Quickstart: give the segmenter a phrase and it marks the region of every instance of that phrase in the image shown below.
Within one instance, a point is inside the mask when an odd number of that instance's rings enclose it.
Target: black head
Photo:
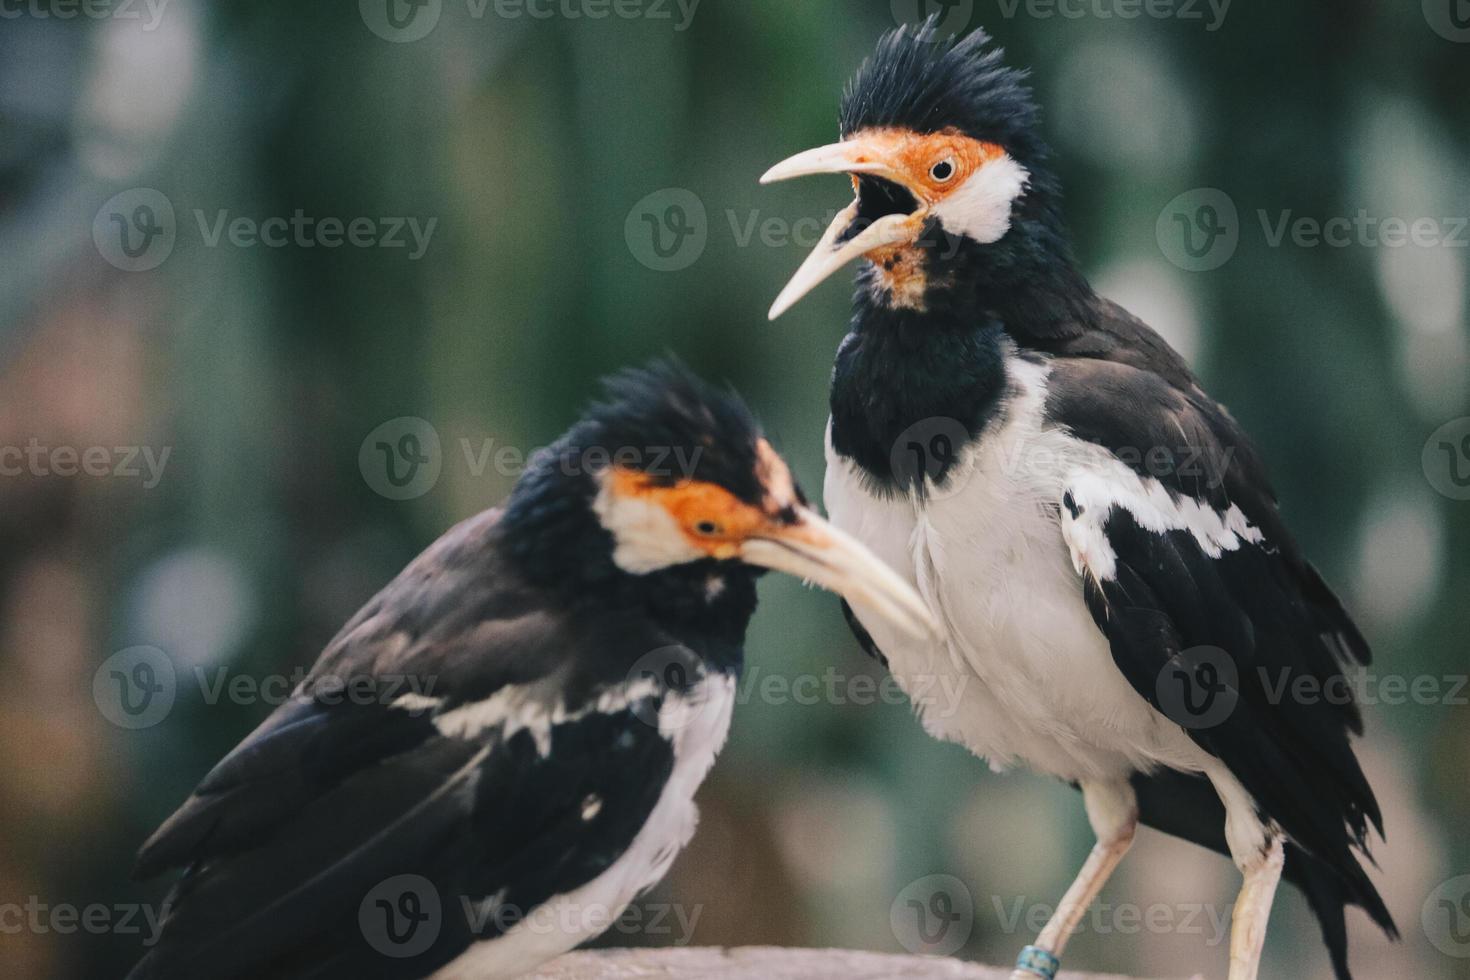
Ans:
[[[1024,70],[1005,66],[1003,49],[993,46],[989,35],[978,29],[963,39],[937,35],[938,15],[934,15],[922,26],[903,26],[885,35],[846,87],[840,113],[840,130],[844,140],[868,130],[897,129],[923,135],[954,131],[977,141],[997,145],[1032,171],[1046,159],[1046,149],[1039,137],[1039,112]]]
[[[777,300],[770,314],[777,317],[823,280],[853,259],[866,258],[860,299],[874,307],[921,313],[938,309],[957,321],[973,322],[976,312],[1024,291],[1058,292],[1058,277],[1071,281],[1072,256],[1057,208],[1059,195],[1039,126],[1039,113],[1024,72],[1003,64],[1004,53],[980,30],[962,39],[937,37],[937,16],[921,27],[902,27],[884,36],[847,88],[841,109],[842,142],[801,153],[769,170],[763,183],[816,173],[850,173],[857,194]]]
[[[833,589],[913,626],[924,616],[919,598],[871,554],[811,510],[786,465],[764,437],[749,409],[735,393],[707,385],[676,361],[668,360],[614,375],[604,383],[604,394],[556,444],[539,456],[514,489],[502,522],[510,551],[534,579],[584,596],[601,592],[622,601],[639,594],[658,594],[666,607],[691,608],[690,600],[727,596],[762,569],[785,571]]]

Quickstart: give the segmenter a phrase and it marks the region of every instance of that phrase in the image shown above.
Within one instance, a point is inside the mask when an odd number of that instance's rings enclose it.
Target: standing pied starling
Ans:
[[[496,980],[517,976],[605,931],[636,896],[659,880],[695,830],[693,796],[726,738],[747,624],[756,606],[756,579],[765,568],[781,570],[833,589],[898,632],[933,630],[926,608],[911,588],[858,544],[817,516],[739,398],[707,386],[675,364],[615,375],[604,399],[526,471],[504,505],[453,527],[376,596],[334,637],[295,694],[219,764],[142,848],[137,871],[147,877],[174,866],[186,869],[169,899],[160,941],[133,970],[133,979],[434,977]]]
[[[1069,937],[1130,845],[1139,821],[1229,855],[1245,877],[1231,927],[1230,980],[1256,978],[1273,896],[1282,874],[1302,888],[1319,918],[1337,976],[1348,979],[1344,907],[1358,904],[1391,936],[1394,922],[1353,852],[1365,854],[1370,824],[1382,833],[1380,810],[1349,742],[1362,728],[1343,670],[1370,661],[1369,645],[1290,537],[1255,448],[1225,408],[1206,393],[1181,357],[1139,319],[1094,293],[1073,259],[1031,91],[980,31],[960,41],[940,38],[933,19],[886,35],[844,93],[838,143],[799,154],[769,170],[763,182],[821,173],[850,173],[857,194],[774,304],[773,319],[852,259],[862,259],[850,331],[837,354],[830,399],[825,500],[830,518],[914,582],[943,628],[937,643],[903,635],[859,609],[848,616],[869,651],[886,659],[901,685],[956,672],[968,679],[958,711],[919,707],[927,732],[964,745],[1000,770],[1018,763],[1079,786],[1098,844],[1035,944],[1022,951],[1013,979],[1053,978]],[[1345,692],[1341,697],[1293,698],[1302,689]]]

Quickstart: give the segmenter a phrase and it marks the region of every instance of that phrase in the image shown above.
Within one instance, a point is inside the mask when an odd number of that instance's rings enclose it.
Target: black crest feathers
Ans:
[[[921,25],[906,25],[887,33],[845,89],[840,122],[843,137],[868,128],[897,127],[926,133],[954,128],[974,138],[999,144],[1019,160],[1038,162],[1046,152],[1037,137],[1038,111],[1025,71],[1005,66],[1003,49],[992,45],[990,36],[980,28],[962,39],[938,35],[938,15],[933,15]]]

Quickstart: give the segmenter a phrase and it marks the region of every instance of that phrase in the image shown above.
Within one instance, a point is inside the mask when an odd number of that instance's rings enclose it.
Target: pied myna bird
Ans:
[[[459,977],[486,980],[516,976],[606,930],[636,896],[659,880],[695,830],[693,796],[725,740],[759,574],[773,568],[833,589],[900,632],[935,629],[916,593],[862,547],[814,513],[739,398],[707,386],[675,363],[616,375],[599,403],[522,475],[505,505],[458,524],[416,559],[340,630],[292,698],[226,757],[142,848],[137,870],[143,876],[182,866],[159,941],[130,975],[136,979]]]
[[[851,328],[835,357],[824,498],[830,518],[914,582],[943,628],[937,643],[905,636],[860,609],[848,615],[868,651],[885,659],[901,685],[938,674],[967,677],[960,705],[918,707],[929,733],[964,745],[1000,770],[1020,764],[1079,787],[1098,843],[1053,918],[1018,962],[1014,978],[1054,977],[1066,941],[1129,847],[1139,821],[1229,855],[1245,877],[1231,926],[1230,979],[1256,978],[1271,904],[1281,874],[1302,888],[1319,919],[1337,976],[1348,978],[1344,907],[1358,904],[1391,936],[1393,920],[1360,864],[1371,826],[1382,834],[1380,809],[1349,742],[1363,728],[1343,671],[1370,660],[1370,648],[1333,593],[1292,541],[1256,450],[1229,412],[1205,392],[1182,358],[1144,323],[1094,292],[1073,259],[1032,93],[983,33],[941,39],[935,19],[888,34],[850,84],[841,105],[840,142],[796,155],[768,171],[763,182],[824,173],[850,174],[856,195],[775,303],[773,319],[849,261],[860,260]],[[1334,696],[1295,697],[1301,690],[1334,691]]]

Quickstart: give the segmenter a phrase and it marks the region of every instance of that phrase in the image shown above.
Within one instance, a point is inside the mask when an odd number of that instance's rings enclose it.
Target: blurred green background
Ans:
[[[829,284],[774,326],[763,313],[849,190],[837,178],[761,188],[755,180],[776,159],[835,137],[840,88],[882,32],[933,0],[685,0],[429,0],[325,4],[167,0],[77,8],[62,0],[0,6],[0,447],[10,447],[0,506],[0,976],[122,975],[145,941],[120,912],[161,901],[166,883],[130,883],[131,853],[212,764],[271,710],[269,681],[305,666],[355,608],[452,522],[502,500],[517,474],[513,462],[568,426],[602,374],[668,350],[745,393],[811,493],[821,488],[827,376],[847,319],[848,289]],[[1352,919],[1360,977],[1470,975],[1470,843],[1470,709],[1463,683],[1470,616],[1470,507],[1453,445],[1470,432],[1466,322],[1470,21],[1462,0],[1172,4],[1172,16],[1129,16],[1130,0],[947,2],[950,27],[986,26],[1035,79],[1082,262],[1099,287],[1166,333],[1261,443],[1292,526],[1377,644],[1375,677],[1432,680],[1434,693],[1371,706],[1363,756],[1388,813],[1379,879],[1406,938],[1395,948]],[[1073,791],[1027,774],[996,775],[960,749],[928,740],[904,704],[867,704],[877,669],[858,653],[831,598],[771,577],[749,639],[750,670],[729,746],[702,794],[702,829],[650,903],[677,902],[693,926],[615,932],[606,942],[830,945],[899,952],[915,943],[905,901],[950,874],[969,890],[960,956],[1008,963],[1070,880],[1092,841]],[[1070,950],[1069,966],[1153,976],[1224,975],[1229,949],[1218,929],[1238,882],[1229,862],[1147,834]],[[358,453],[375,427],[408,415],[426,420],[440,440],[437,481],[409,500],[379,494]],[[107,703],[107,658],[137,645],[158,648],[176,671],[173,706],[140,728]],[[1238,246],[1222,265],[1190,272],[1167,237],[1171,208],[1219,188],[1237,210]],[[1272,242],[1280,219],[1351,217],[1434,219],[1439,244]],[[1327,977],[1315,926],[1294,893],[1277,908],[1265,975]],[[299,213],[316,230],[265,245],[248,230]],[[110,910],[89,929],[53,913],[98,904]],[[790,685],[822,678],[815,699]]]

